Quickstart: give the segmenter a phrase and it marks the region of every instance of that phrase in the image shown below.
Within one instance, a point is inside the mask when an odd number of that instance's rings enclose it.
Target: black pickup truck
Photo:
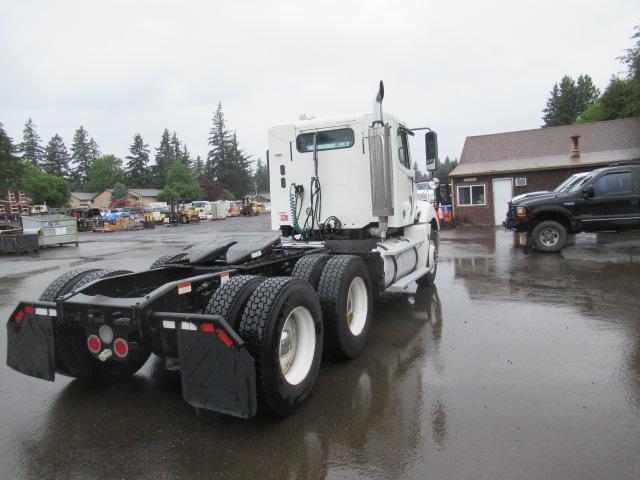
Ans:
[[[640,229],[640,158],[630,161],[613,164],[607,167],[594,170],[567,191],[559,193],[550,193],[523,199],[509,203],[505,227],[509,230],[530,232],[532,244],[538,250],[544,252],[557,252],[565,246],[568,234],[583,232]]]

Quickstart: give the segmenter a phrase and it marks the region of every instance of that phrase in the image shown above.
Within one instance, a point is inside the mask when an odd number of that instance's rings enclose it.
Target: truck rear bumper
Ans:
[[[255,363],[242,340],[221,316],[164,312],[157,312],[150,315],[166,330],[175,330],[182,381],[183,396],[188,403],[196,407],[249,419],[256,414],[257,406]],[[49,302],[20,302],[7,322],[7,366],[23,374],[51,381],[55,380],[56,364],[55,334],[58,311],[56,304]]]

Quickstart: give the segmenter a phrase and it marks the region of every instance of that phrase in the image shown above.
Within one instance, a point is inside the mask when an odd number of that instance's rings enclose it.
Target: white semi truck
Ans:
[[[269,155],[272,229],[280,232],[253,236],[230,234],[159,257],[149,269],[138,273],[86,268],[69,271],[48,286],[37,301],[21,301],[8,319],[8,365],[19,372],[51,381],[58,373],[92,383],[111,382],[135,374],[153,352],[163,359],[165,367],[181,371],[183,396],[191,405],[241,417],[254,416],[259,408],[277,415],[290,415],[310,394],[318,376],[323,355],[339,358],[355,358],[364,350],[371,324],[373,300],[386,289],[405,289],[413,282],[432,284],[436,277],[440,229],[432,204],[418,199],[408,138],[424,129],[427,169],[436,169],[437,137],[429,128],[413,129],[393,116],[382,112],[383,86],[381,81],[373,113],[307,120],[269,129]]]

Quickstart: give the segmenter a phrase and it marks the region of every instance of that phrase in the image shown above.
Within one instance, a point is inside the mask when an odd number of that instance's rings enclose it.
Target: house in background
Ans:
[[[458,166],[451,173],[454,218],[458,222],[480,225],[501,225],[506,216],[507,204],[513,196],[533,191],[552,190],[569,176],[578,172],[589,171],[615,162],[640,158],[640,116],[609,121],[467,137]]]
[[[72,208],[89,207],[93,207],[92,203],[97,195],[99,193],[75,192],[71,192],[69,200],[69,206]]]
[[[127,191],[127,199],[130,202],[135,202],[140,205],[147,206],[151,203],[159,202],[159,195],[161,190],[157,189],[139,188],[132,188]]]

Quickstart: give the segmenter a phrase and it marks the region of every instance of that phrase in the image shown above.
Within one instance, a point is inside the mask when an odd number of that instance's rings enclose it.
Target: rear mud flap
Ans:
[[[183,396],[188,403],[196,407],[215,411],[242,418],[251,418],[256,414],[257,408],[255,368],[254,360],[241,342],[237,343],[228,335],[203,331],[178,328],[176,333],[182,382]]]
[[[7,365],[18,372],[31,376],[51,381],[55,380],[54,324],[56,312],[54,303],[39,303],[20,302],[12,314],[7,324]]]

